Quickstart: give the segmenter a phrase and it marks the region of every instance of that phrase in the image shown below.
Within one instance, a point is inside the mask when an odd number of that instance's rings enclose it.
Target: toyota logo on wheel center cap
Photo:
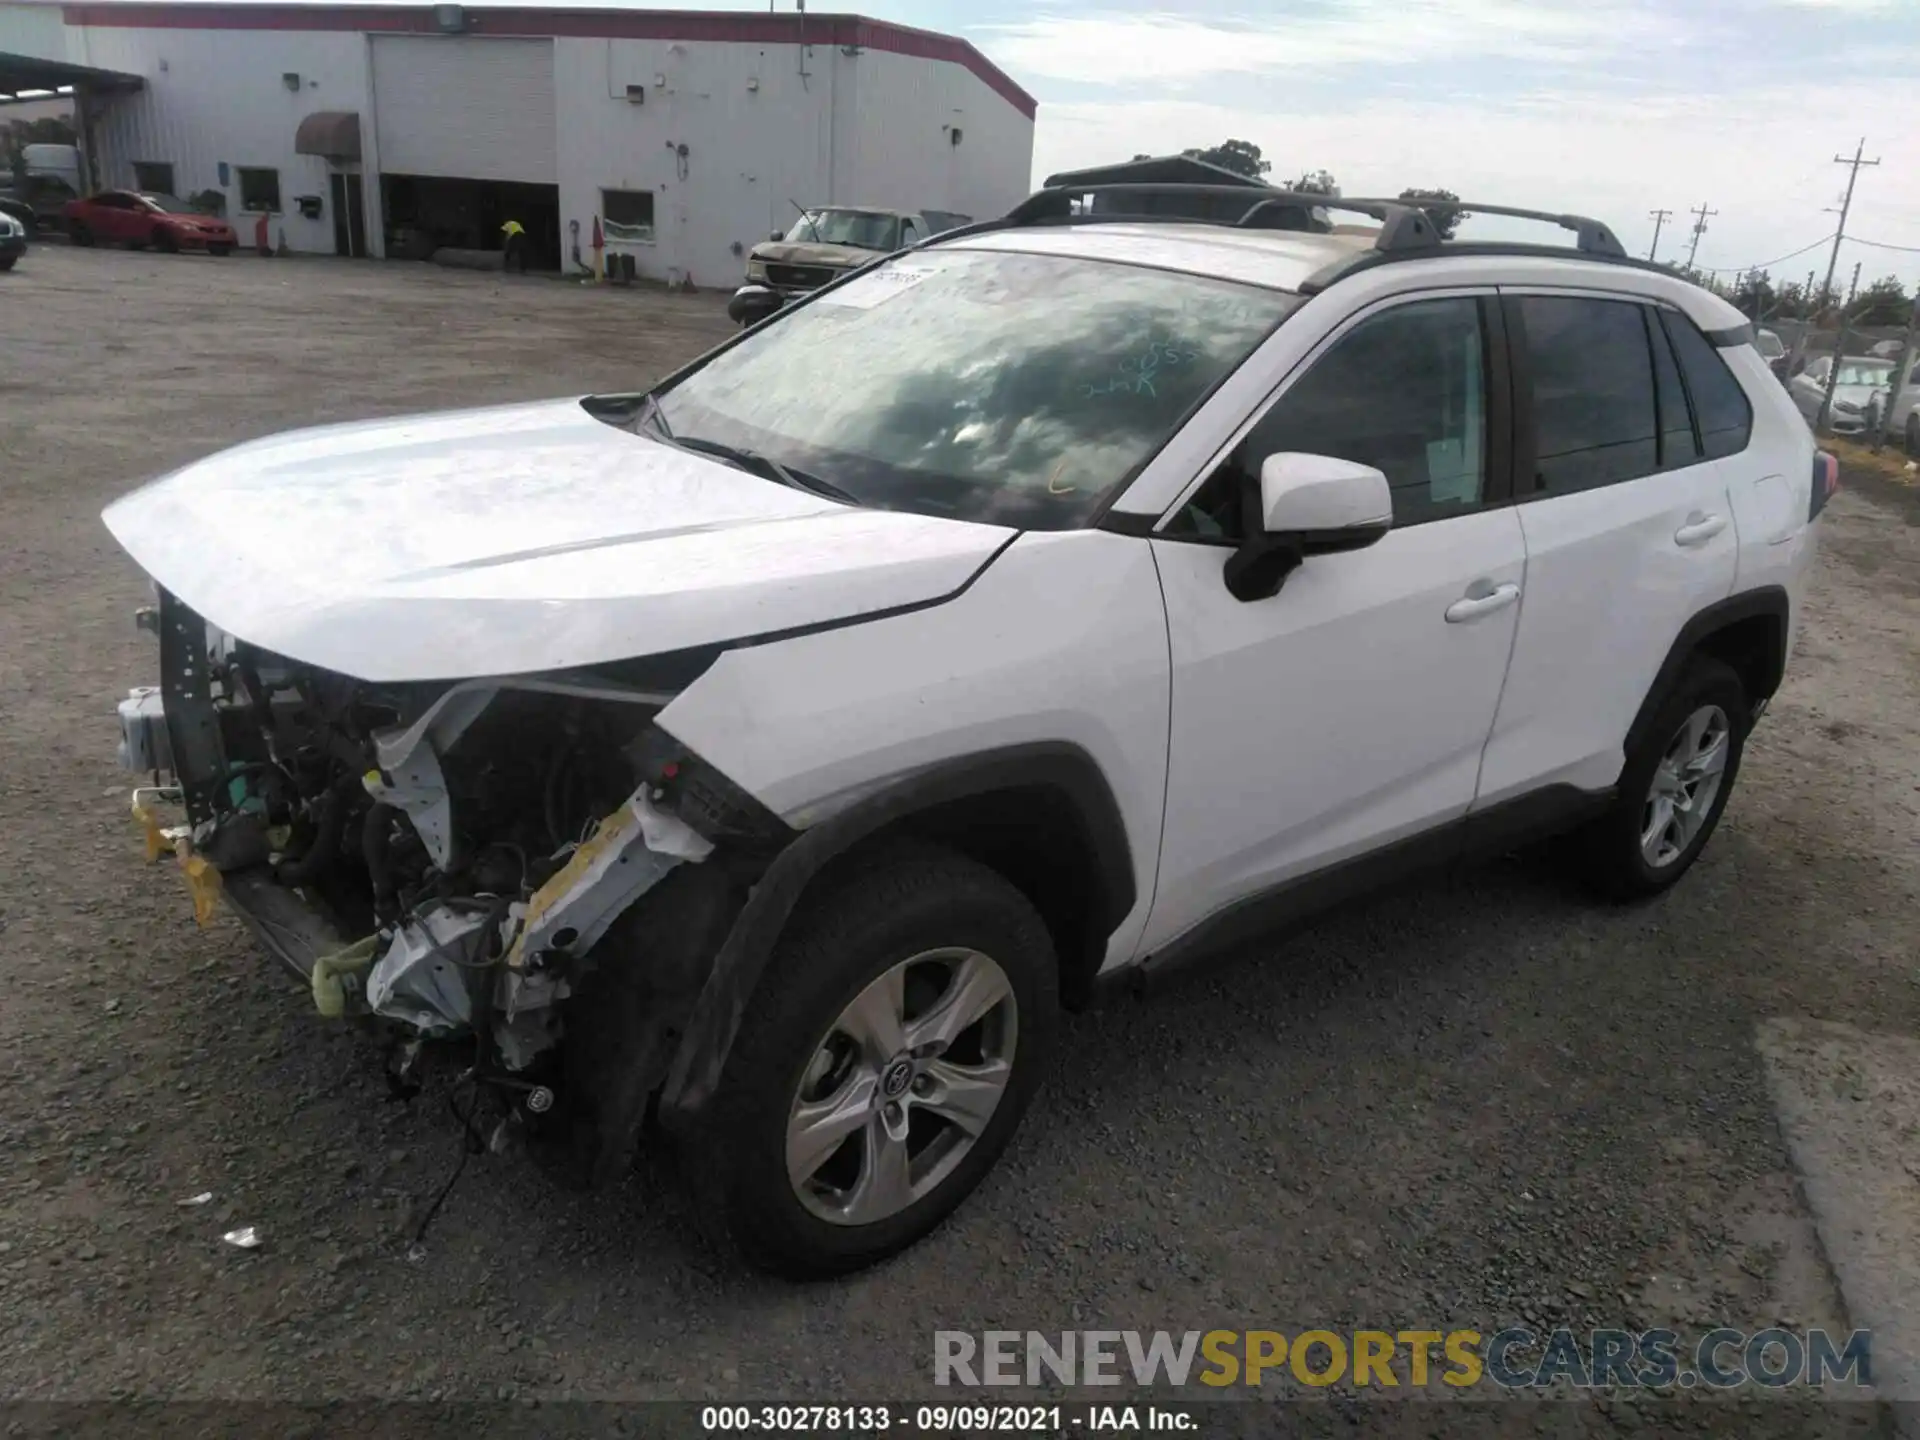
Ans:
[[[905,1058],[895,1061],[884,1073],[882,1079],[882,1092],[889,1099],[896,1098],[906,1091],[914,1075],[912,1063]]]

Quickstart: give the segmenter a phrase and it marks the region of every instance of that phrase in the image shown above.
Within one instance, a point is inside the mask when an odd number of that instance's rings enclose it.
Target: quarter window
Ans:
[[[1265,457],[1285,451],[1329,455],[1373,466],[1387,475],[1396,529],[1478,509],[1486,498],[1487,368],[1479,302],[1467,297],[1407,303],[1366,319],[1349,331],[1280,397],[1168,527],[1171,534],[1237,540],[1243,534],[1241,497],[1256,485]]]
[[[1530,295],[1518,301],[1530,364],[1535,441],[1536,487],[1545,494],[1567,494],[1652,474],[1658,467],[1658,429],[1653,368],[1641,306],[1631,302]]]
[[[1690,319],[1674,311],[1661,311],[1661,317],[1680,364],[1698,423],[1699,434],[1706,458],[1718,458],[1742,452],[1750,439],[1752,412],[1746,394],[1717,351]]]

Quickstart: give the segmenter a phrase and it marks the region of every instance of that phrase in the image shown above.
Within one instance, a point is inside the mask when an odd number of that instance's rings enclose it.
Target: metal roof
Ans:
[[[140,76],[17,53],[0,52],[0,100],[17,99],[21,91],[43,91],[52,96],[82,88],[90,93],[138,91],[146,83]]]

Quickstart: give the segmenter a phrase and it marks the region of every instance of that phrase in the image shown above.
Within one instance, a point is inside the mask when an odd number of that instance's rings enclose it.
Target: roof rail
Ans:
[[[1584,258],[1667,272],[1661,267],[1629,256],[1609,226],[1585,216],[1471,202],[1342,197],[1264,187],[1198,184],[1118,183],[1048,187],[1034,192],[1001,217],[947,231],[920,243],[931,246],[978,233],[1042,225],[1089,225],[1111,223],[1215,224],[1235,228],[1315,230],[1314,210],[1354,212],[1376,220],[1382,225],[1371,249],[1347,255],[1323,268],[1301,285],[1301,294],[1316,293],[1348,274],[1400,259],[1478,255],[1567,256],[1567,247],[1521,242],[1448,241],[1440,228],[1451,214],[1483,214],[1542,221],[1575,233],[1575,250]],[[1117,197],[1217,198],[1250,203],[1234,219],[1151,210],[1074,213],[1074,202],[1081,197]]]

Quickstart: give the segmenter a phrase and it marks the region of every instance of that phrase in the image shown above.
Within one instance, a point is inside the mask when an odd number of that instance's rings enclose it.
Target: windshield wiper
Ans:
[[[829,481],[787,465],[761,452],[699,437],[672,436],[663,432],[662,436],[681,448],[712,456],[791,488],[854,506],[861,504],[854,495]]]

